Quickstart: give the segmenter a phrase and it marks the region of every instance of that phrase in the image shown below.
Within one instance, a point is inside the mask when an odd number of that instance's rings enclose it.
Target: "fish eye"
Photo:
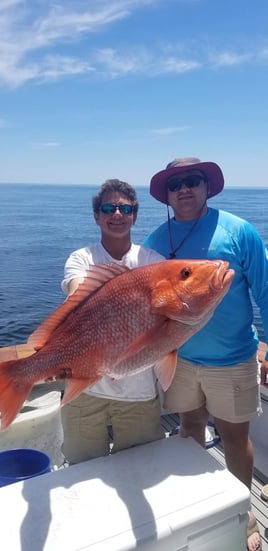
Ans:
[[[180,274],[182,279],[188,279],[192,272],[191,268],[187,267],[186,267],[182,269]]]

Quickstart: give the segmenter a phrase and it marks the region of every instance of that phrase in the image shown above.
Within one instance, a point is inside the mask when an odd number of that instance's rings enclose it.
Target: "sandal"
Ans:
[[[268,484],[265,484],[262,488],[261,493],[261,497],[264,501],[268,501]]]
[[[247,539],[248,543],[247,547],[247,551],[260,551],[262,550],[262,546],[259,528],[255,517],[252,513],[250,513],[249,520],[247,528]]]

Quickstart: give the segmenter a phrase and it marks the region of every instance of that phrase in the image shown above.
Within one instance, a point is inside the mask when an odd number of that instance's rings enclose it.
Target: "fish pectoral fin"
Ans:
[[[63,398],[61,402],[61,406],[63,406],[77,397],[87,388],[90,387],[101,379],[101,378],[102,377],[98,376],[97,377],[86,379],[74,379],[76,378],[71,379],[67,379],[66,386],[64,392]]]
[[[24,383],[15,381],[13,375],[8,373],[13,364],[17,364],[19,360],[12,362],[12,361],[1,363],[0,370],[0,400],[1,422],[1,430],[6,429],[12,422],[18,413],[31,390],[33,385],[32,383]]]
[[[149,343],[151,345],[156,342],[161,338],[163,330],[166,331],[166,320],[164,320],[162,324],[156,328],[149,330],[145,333],[138,337],[115,359],[114,363],[114,367],[115,367],[122,362],[127,360],[140,352],[144,349],[148,347]]]
[[[155,364],[154,368],[155,374],[160,383],[160,384],[164,391],[168,389],[172,381],[175,374],[177,362],[177,350],[175,350],[170,353],[162,358]]]

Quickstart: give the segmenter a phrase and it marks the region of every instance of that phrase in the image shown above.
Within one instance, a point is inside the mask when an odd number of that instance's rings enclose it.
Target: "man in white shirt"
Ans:
[[[113,433],[113,452],[129,447],[159,439],[164,437],[164,432],[161,426],[161,409],[153,368],[117,381],[105,376],[97,383],[86,390],[76,399],[64,406],[62,412],[62,420],[64,433],[63,452],[69,462],[74,463],[109,454],[110,446],[107,425],[111,424]],[[116,179],[105,181],[99,192],[92,200],[94,218],[101,231],[101,241],[73,252],[66,261],[62,289],[68,294],[73,293],[85,276],[90,265],[118,263],[131,268],[165,260],[158,252],[131,243],[131,227],[135,224],[138,210],[138,202],[135,190],[128,184]]]

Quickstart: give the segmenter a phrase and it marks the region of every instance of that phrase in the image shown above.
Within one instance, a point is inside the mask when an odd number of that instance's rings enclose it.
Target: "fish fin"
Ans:
[[[70,299],[66,299],[68,300],[62,304],[47,317],[28,338],[27,344],[34,348],[34,350],[38,351],[49,341],[51,336],[54,331],[64,320],[68,315],[76,306]]]
[[[124,265],[120,265],[115,263],[109,264],[100,264],[92,265],[87,271],[87,276],[90,276],[93,280],[94,276],[99,283],[98,287],[103,285],[104,283],[117,276],[130,270],[129,266]]]
[[[12,422],[21,408],[32,388],[33,384],[31,383],[22,383],[22,381],[16,381],[12,374],[11,368],[21,360],[17,360],[15,361],[10,361],[1,363],[0,368],[0,400],[1,422],[1,430],[6,429]]]
[[[61,402],[61,406],[63,406],[77,397],[87,388],[91,386],[101,379],[101,378],[102,377],[98,376],[90,379],[74,379],[76,378],[67,379],[66,386],[64,392],[63,398]]]
[[[127,347],[128,348],[121,353],[116,359],[113,366],[116,366],[123,361],[127,361],[130,357],[134,356],[146,348],[147,348],[149,343],[152,346],[154,342],[157,342],[166,335],[166,333],[169,329],[169,321],[165,320],[159,326],[148,331],[137,338]]]
[[[155,364],[154,369],[156,376],[160,383],[160,384],[164,391],[168,389],[172,381],[175,374],[177,363],[177,350],[175,350],[170,353],[162,358]]]
[[[66,301],[50,314],[37,328],[29,337],[27,343],[36,350],[40,349],[49,341],[52,334],[55,330],[79,304],[85,300],[111,279],[125,272],[130,270],[128,267],[115,264],[105,265],[99,264],[101,265],[94,265],[88,270],[84,280],[72,294],[67,297]]]

